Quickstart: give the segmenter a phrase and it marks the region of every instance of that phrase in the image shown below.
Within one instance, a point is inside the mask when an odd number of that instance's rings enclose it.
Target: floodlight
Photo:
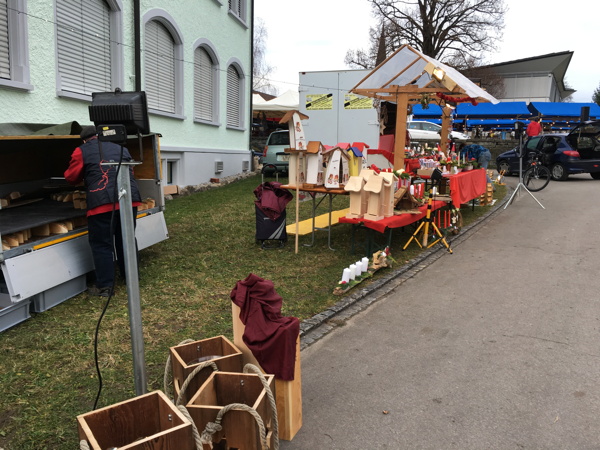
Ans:
[[[117,88],[114,92],[106,92],[92,93],[92,104],[89,108],[90,119],[96,126],[105,125],[121,125],[125,126],[127,135],[146,134],[150,133],[150,128],[147,107],[146,93],[144,91],[134,92],[124,92]]]
[[[437,81],[442,82],[445,76],[445,71],[442,69],[438,67],[437,67],[433,69],[432,74],[432,75]]]

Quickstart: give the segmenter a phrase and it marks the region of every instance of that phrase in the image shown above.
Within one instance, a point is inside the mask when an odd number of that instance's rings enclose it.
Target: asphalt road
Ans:
[[[467,239],[453,247],[454,253],[441,256],[413,277],[401,282],[376,302],[302,352],[303,426],[292,441],[281,441],[280,449],[600,449],[600,288],[599,203],[600,182],[582,174],[563,182],[551,182],[546,189],[533,195],[547,208],[543,209],[523,190],[508,207],[485,222]],[[507,178],[508,185],[517,185],[517,178]]]

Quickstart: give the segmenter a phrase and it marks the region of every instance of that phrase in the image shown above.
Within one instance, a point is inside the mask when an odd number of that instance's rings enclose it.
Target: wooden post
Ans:
[[[394,154],[394,170],[404,169],[404,162],[406,142],[407,120],[408,94],[403,93],[401,94],[397,94],[396,99],[397,108],[396,115],[395,139]]]
[[[451,130],[450,121],[452,110],[450,107],[447,106],[442,109],[442,128],[440,146],[441,150],[448,156],[451,150],[448,146],[448,136]]]
[[[299,189],[299,172],[300,168],[299,167],[301,162],[300,155],[298,155],[298,161],[296,165],[295,177],[296,195],[295,214],[296,212],[295,236],[295,254],[298,254],[299,248]]]
[[[275,393],[278,421],[279,438],[283,440],[292,440],[295,435],[302,426],[302,403],[301,380],[300,351],[300,340],[298,335],[296,343],[296,356],[294,372],[294,379],[290,381],[286,381],[275,379]],[[263,371],[253,354],[243,341],[243,334],[246,326],[239,320],[240,309],[236,304],[232,302],[232,315],[234,343],[238,349],[242,352],[243,362],[244,365],[248,363],[255,365]]]

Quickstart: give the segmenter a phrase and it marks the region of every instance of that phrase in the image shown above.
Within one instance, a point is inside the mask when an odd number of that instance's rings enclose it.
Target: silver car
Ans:
[[[430,122],[424,121],[412,121],[407,123],[407,127],[411,140],[419,141],[424,140],[430,140],[441,141],[441,135],[440,135],[442,128],[440,125]],[[465,141],[469,138],[466,134],[452,130],[451,135],[454,140],[461,141]]]
[[[263,165],[263,173],[268,172],[288,172],[289,162],[289,154],[284,153],[286,149],[290,148],[289,130],[273,131],[267,139],[262,158],[259,160]]]

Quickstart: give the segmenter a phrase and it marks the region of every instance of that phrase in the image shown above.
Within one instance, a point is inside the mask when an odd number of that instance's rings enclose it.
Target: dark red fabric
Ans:
[[[281,187],[281,183],[277,182],[266,182],[259,185],[254,191],[255,197],[256,197],[255,204],[264,214],[272,220],[277,220],[281,214],[285,211],[286,205],[293,199],[293,195],[286,189]]]
[[[460,205],[468,202],[478,197],[486,192],[487,182],[485,169],[474,169],[476,170],[465,171],[449,176],[449,180],[450,193],[453,205],[460,209]]]
[[[282,299],[275,290],[272,281],[263,279],[254,274],[249,274],[245,280],[238,281],[230,295],[233,302],[241,309],[239,318],[245,326],[243,340],[265,372],[285,381],[293,380],[296,355],[296,343],[299,332],[299,320],[294,317],[282,317],[281,313]]]

